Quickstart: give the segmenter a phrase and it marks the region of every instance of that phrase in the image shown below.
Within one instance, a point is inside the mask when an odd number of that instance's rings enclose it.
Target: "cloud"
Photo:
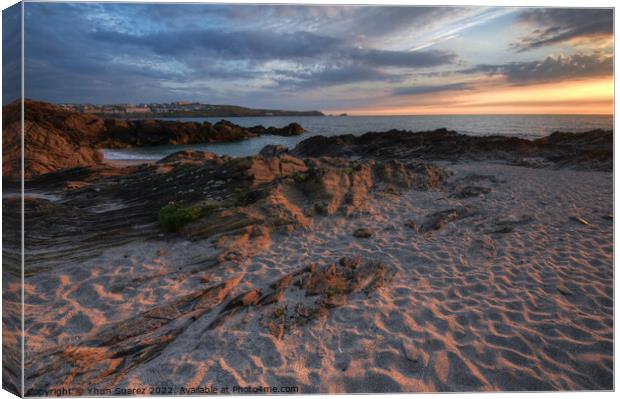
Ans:
[[[411,95],[428,94],[440,92],[455,91],[473,90],[474,88],[471,83],[464,82],[462,83],[456,83],[440,85],[422,85],[410,87],[404,87],[398,88],[393,91],[393,94],[398,95]]]
[[[144,35],[137,35],[127,34],[106,30],[98,30],[92,33],[91,37],[98,41],[125,47],[140,47],[147,48],[160,55],[179,56],[200,51],[206,51],[210,55],[216,55],[241,59],[265,60],[314,57],[334,49],[339,43],[338,39],[300,31],[281,35],[273,32],[263,31],[251,31],[245,30],[228,32],[217,29],[203,29],[199,30],[181,30],[167,31]]]
[[[566,42],[577,39],[591,39],[603,36],[611,37],[613,33],[613,9],[578,9],[539,8],[526,11],[519,16],[519,21],[535,28],[532,32],[516,43],[512,43],[512,47],[520,52],[555,44]]]
[[[348,55],[351,59],[368,65],[381,67],[386,66],[398,67],[421,68],[432,67],[449,64],[456,62],[457,57],[455,53],[444,51],[394,51],[370,49],[355,49],[349,51]]]
[[[467,10],[459,7],[426,7],[380,6],[368,6],[366,7],[360,7],[350,21],[349,31],[353,31],[356,35],[365,35],[370,36],[390,34],[414,26],[418,29],[437,23],[447,17],[457,15]]]
[[[483,73],[489,76],[499,75],[503,76],[510,82],[516,84],[523,84],[553,82],[564,80],[605,76],[612,76],[613,72],[613,56],[596,53],[586,55],[581,53],[577,53],[569,56],[550,56],[541,61],[521,62],[515,62],[498,65],[478,65],[470,69],[458,71],[461,73]]]
[[[293,90],[301,88],[310,88],[330,86],[364,82],[399,82],[408,75],[393,73],[388,73],[375,68],[356,64],[351,65],[330,65],[312,70],[304,69],[296,71],[290,71],[282,70],[276,71],[279,76],[275,78],[277,86],[288,89]]]
[[[180,57],[200,51],[206,52],[205,56],[216,56],[260,62],[272,60],[301,60],[311,58],[333,58],[344,62],[348,60],[378,67],[399,67],[422,68],[454,63],[457,57],[453,52],[432,50],[424,51],[401,51],[359,48],[350,46],[341,39],[301,31],[279,34],[274,32],[241,30],[228,32],[212,29],[169,31],[146,35],[132,35],[110,31],[98,30],[92,33],[91,37],[98,41],[123,47],[140,47],[149,49],[160,55]]]

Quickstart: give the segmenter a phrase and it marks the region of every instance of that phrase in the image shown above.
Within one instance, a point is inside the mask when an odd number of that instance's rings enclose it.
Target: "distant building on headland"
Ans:
[[[143,106],[129,106],[131,107],[126,107],[125,110],[126,113],[146,113],[151,112],[151,109],[149,107]]]

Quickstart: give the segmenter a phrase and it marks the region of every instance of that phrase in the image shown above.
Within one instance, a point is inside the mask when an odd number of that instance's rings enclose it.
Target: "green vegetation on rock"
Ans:
[[[205,207],[197,205],[187,207],[177,203],[172,202],[158,210],[158,222],[161,228],[166,231],[173,232],[179,231],[186,223],[199,219],[204,216],[209,212],[209,209]]]

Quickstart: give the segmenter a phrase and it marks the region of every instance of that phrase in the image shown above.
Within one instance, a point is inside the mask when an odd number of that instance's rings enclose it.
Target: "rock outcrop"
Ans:
[[[270,157],[278,156],[284,154],[288,152],[287,148],[281,145],[277,145],[269,144],[271,145],[266,145],[259,153],[259,155]]]
[[[527,163],[529,158],[540,158],[561,167],[565,166],[583,169],[602,170],[611,170],[613,165],[613,131],[598,130],[582,133],[565,133],[557,132],[541,139],[533,140],[502,136],[489,136],[479,137],[465,135],[443,129],[415,133],[408,131],[393,130],[385,132],[370,132],[360,136],[344,135],[328,137],[322,136],[314,136],[299,143],[290,153],[295,156],[314,157],[326,156],[335,157],[362,157],[382,159],[415,159],[456,161],[461,160],[504,160],[518,164]]]
[[[96,149],[90,145],[90,141],[96,138],[99,130],[102,126],[98,118],[87,115],[78,118],[75,114],[60,111],[48,104],[43,103],[34,107],[26,107],[23,138],[24,170],[24,178],[29,179],[35,176],[62,169],[97,165],[103,161],[103,155],[100,150]],[[16,180],[21,178],[22,174],[21,166],[22,148],[21,109],[18,101],[4,107],[3,136],[3,175]]]
[[[243,274],[234,275],[223,283],[211,285],[194,293],[180,297],[170,302],[156,305],[150,309],[125,320],[110,324],[97,333],[85,336],[76,344],[56,347],[45,353],[47,359],[46,366],[31,362],[27,363],[27,380],[36,380],[38,385],[44,387],[70,384],[78,395],[85,394],[92,381],[113,386],[123,379],[132,369],[157,357],[175,340],[201,319],[210,318],[210,322],[203,328],[205,332],[219,328],[234,329],[242,322],[254,324],[256,329],[272,334],[275,338],[280,339],[285,335],[327,316],[334,308],[346,305],[356,295],[370,295],[375,291],[389,285],[396,273],[394,268],[380,262],[361,262],[361,257],[343,258],[338,262],[326,265],[301,267],[266,285],[233,294],[240,287]]]
[[[182,151],[151,165],[132,166],[122,169],[102,165],[94,168],[75,168],[45,174],[27,182],[28,189],[48,192],[64,199],[59,203],[40,198],[29,198],[25,205],[25,220],[37,236],[29,241],[33,252],[28,264],[41,266],[49,260],[93,256],[104,248],[131,240],[138,236],[145,238],[160,234],[158,212],[172,203],[180,219],[174,221],[175,212],[166,215],[177,233],[191,240],[217,238],[221,249],[220,259],[244,259],[269,246],[271,232],[287,232],[310,227],[315,217],[337,214],[350,215],[366,212],[372,193],[387,191],[398,193],[401,189],[433,190],[439,188],[448,176],[443,168],[419,161],[409,162],[390,160],[301,159],[286,154],[278,157],[259,156],[235,158],[196,151]]]
[[[302,134],[304,130],[300,125],[293,123],[281,128],[271,127],[267,128],[260,126],[245,128],[225,120],[212,124],[208,122],[186,122],[155,120],[121,120],[107,119],[105,123],[105,128],[99,140],[93,144],[99,147],[112,148],[121,148],[145,146],[226,142],[244,140],[266,134],[273,135],[289,136]]]
[[[297,123],[293,122],[286,126],[281,128],[271,127],[266,128],[261,125],[249,128],[249,130],[257,134],[263,135],[266,134],[270,135],[287,136],[294,136],[303,134],[304,130],[302,126]]]

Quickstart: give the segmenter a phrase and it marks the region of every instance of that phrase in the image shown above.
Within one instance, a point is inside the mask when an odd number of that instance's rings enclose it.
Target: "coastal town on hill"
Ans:
[[[68,103],[57,104],[61,107],[73,112],[112,116],[191,116],[201,117],[214,116],[324,116],[320,111],[299,111],[283,110],[255,109],[232,105],[217,105],[186,101],[178,101],[166,103],[143,103],[133,104],[129,103],[109,104],[90,104]]]

